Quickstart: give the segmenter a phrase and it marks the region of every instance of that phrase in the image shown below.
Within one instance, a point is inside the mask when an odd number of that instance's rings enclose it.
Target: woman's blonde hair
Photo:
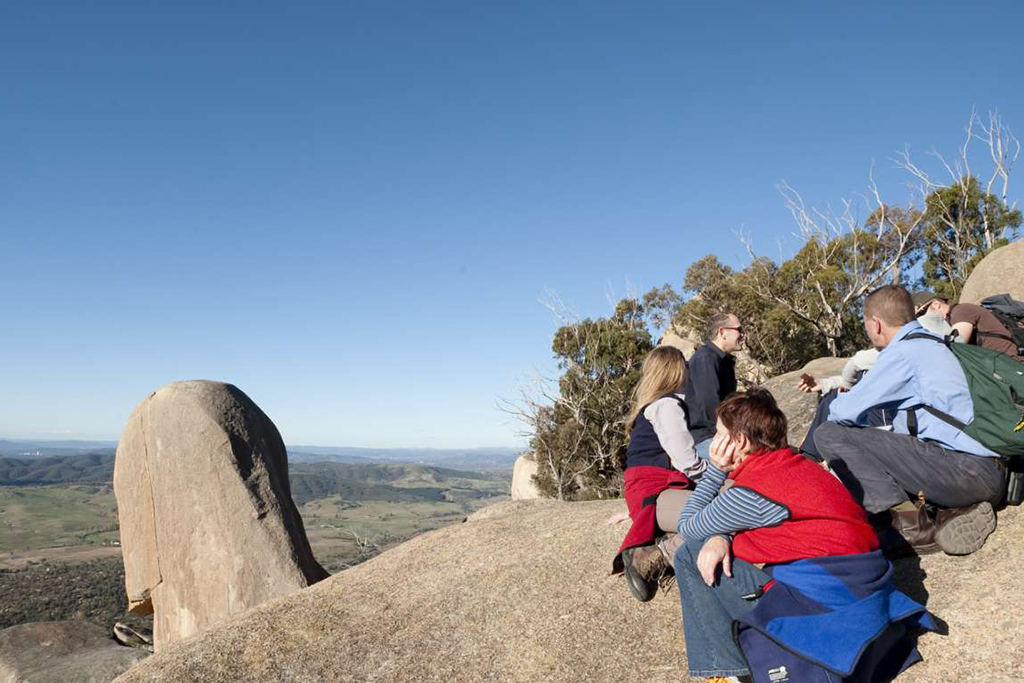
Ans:
[[[636,419],[645,406],[656,400],[679,390],[685,384],[687,373],[687,365],[685,357],[679,349],[671,346],[659,346],[652,350],[644,360],[641,379],[633,393],[633,406],[625,422],[628,431],[631,431]]]

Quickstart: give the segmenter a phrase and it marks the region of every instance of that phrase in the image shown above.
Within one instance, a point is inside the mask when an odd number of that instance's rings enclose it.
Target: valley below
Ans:
[[[145,618],[125,615],[127,607],[115,500],[112,487],[113,452],[29,459],[0,457],[0,629],[26,622],[82,618],[108,628],[117,620],[145,626]],[[461,522],[467,515],[485,506],[508,498],[511,471],[465,471],[400,462],[364,462],[298,461],[289,466],[290,486],[314,553],[321,565],[333,574],[360,563],[386,549],[426,531]]]

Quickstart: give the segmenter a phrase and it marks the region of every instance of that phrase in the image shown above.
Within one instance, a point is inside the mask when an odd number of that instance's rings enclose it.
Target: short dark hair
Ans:
[[[719,328],[728,326],[729,320],[733,314],[729,312],[717,312],[708,319],[706,333],[706,341],[711,342]]]
[[[865,321],[876,316],[888,325],[895,327],[900,327],[915,319],[915,311],[911,296],[905,288],[899,285],[885,285],[871,292],[866,298],[863,305],[863,316]]]
[[[772,394],[767,389],[754,388],[744,392],[732,393],[716,407],[716,416],[732,434],[744,434],[750,442],[754,452],[766,450],[773,451],[785,448],[788,444],[788,423],[785,415],[778,406]]]

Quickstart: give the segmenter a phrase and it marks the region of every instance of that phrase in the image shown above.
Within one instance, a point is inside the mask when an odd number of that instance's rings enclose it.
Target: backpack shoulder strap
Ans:
[[[978,337],[985,337],[996,338],[1011,342],[1015,344],[1015,340],[1009,335],[1005,335],[997,333],[987,332],[983,332],[977,329],[974,330],[974,335]]]
[[[918,408],[961,431],[965,429],[966,425],[954,417],[929,405],[922,404],[907,409],[907,417],[908,431],[910,435],[916,437],[918,433],[916,411]],[[935,342],[943,344],[949,348],[952,342],[952,338],[948,336],[943,338],[939,338],[932,335],[921,333],[912,333],[907,335],[904,339],[929,339]]]
[[[921,339],[926,339],[949,346],[952,340],[950,336],[940,338],[933,335],[918,332],[914,332],[907,335],[903,338],[904,340]]]

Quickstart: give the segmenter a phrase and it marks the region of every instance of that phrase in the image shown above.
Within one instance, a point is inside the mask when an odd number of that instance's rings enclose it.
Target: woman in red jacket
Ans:
[[[917,659],[917,652],[904,644],[902,621],[926,618],[924,609],[893,589],[889,580],[891,567],[878,550],[878,540],[864,510],[835,476],[787,446],[787,420],[768,391],[756,389],[730,396],[717,407],[717,433],[712,444],[710,464],[678,519],[678,532],[685,542],[674,559],[680,593],[690,676],[715,678],[754,675],[755,680],[775,680],[788,671],[794,681],[832,680],[883,681]],[[822,644],[821,634],[834,632],[840,634]],[[769,638],[756,631],[766,625]],[[734,485],[722,492],[727,477]],[[741,654],[737,639],[745,643]],[[762,669],[754,663],[768,661]]]

